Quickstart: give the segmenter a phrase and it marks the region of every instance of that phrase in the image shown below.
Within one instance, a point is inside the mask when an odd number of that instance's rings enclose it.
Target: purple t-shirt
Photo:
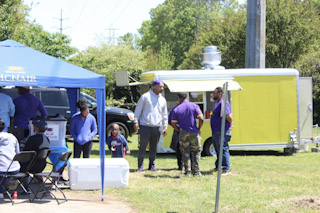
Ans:
[[[13,124],[15,126],[22,127],[27,130],[28,128],[29,130],[28,124],[29,126],[29,119],[35,118],[38,110],[39,110],[41,114],[41,118],[45,118],[47,116],[47,112],[40,99],[29,93],[25,93],[14,99],[13,101],[15,105],[15,114]]]
[[[212,131],[221,131],[221,126],[222,120],[221,113],[222,99],[223,101],[222,97],[216,104],[213,109],[212,114],[210,119],[211,127]],[[231,108],[229,103],[227,100],[226,109],[226,114],[230,114],[231,112]],[[230,126],[229,122],[226,121],[225,124],[225,130],[229,130]]]
[[[175,108],[173,109],[172,114],[172,118],[171,122],[174,123],[178,124],[181,129],[185,131],[195,133],[199,133],[199,129],[197,128],[196,119],[197,118],[202,115],[202,112],[198,105],[195,104],[191,102],[185,101],[179,105]]]

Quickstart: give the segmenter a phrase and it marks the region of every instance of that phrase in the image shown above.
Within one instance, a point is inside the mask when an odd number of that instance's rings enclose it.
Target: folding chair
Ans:
[[[62,194],[66,203],[67,199],[63,191],[58,187],[57,183],[56,183],[58,178],[62,178],[62,173],[58,172],[57,170],[57,166],[60,162],[64,162],[63,166],[66,166],[71,155],[72,155],[72,151],[67,151],[69,152],[63,152],[59,158],[58,162],[53,166],[51,171],[50,172],[46,172],[38,173],[34,174],[34,178],[38,177],[40,179],[44,179],[42,183],[39,183],[39,189],[36,193],[32,201],[38,198],[38,195],[43,195],[38,199],[43,199],[44,196],[48,194],[52,195],[54,197],[58,204],[60,204],[59,200],[52,192],[52,188],[58,189]],[[50,162],[47,163],[51,164]]]
[[[2,189],[3,189],[10,199],[12,203],[13,206],[14,204],[14,202],[10,193],[9,190],[6,189],[5,186],[2,186],[3,181],[10,178],[10,179],[15,181],[15,183],[18,182],[18,184],[16,188],[12,191],[16,191],[19,186],[20,186],[25,193],[28,194],[29,201],[31,202],[31,199],[27,191],[22,182],[23,179],[29,176],[30,175],[26,172],[19,172],[16,174],[9,174],[9,170],[11,166],[14,161],[18,161],[20,163],[28,163],[28,168],[30,168],[30,166],[32,163],[36,155],[36,152],[34,151],[23,151],[15,155],[8,168],[5,174],[1,174],[2,177],[0,181],[0,185]]]
[[[46,160],[51,151],[51,149],[43,149],[39,151],[39,152],[33,161],[27,169],[27,171],[26,172],[30,174],[31,172],[31,174],[35,174],[36,172],[34,171],[34,167],[40,159],[41,160]],[[30,189],[33,194],[36,195],[36,194],[32,189],[30,186],[33,180],[35,182],[36,180],[30,175],[29,174],[30,180],[29,182],[28,182],[26,187]]]

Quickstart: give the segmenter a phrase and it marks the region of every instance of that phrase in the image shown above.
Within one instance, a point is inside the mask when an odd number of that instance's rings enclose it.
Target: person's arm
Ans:
[[[129,149],[127,140],[123,137],[123,144],[125,148],[126,152],[126,154],[130,154],[130,149]]]
[[[233,120],[231,115],[230,114],[226,114],[226,120],[230,125],[231,126],[232,126],[232,122]]]
[[[176,131],[180,131],[180,129],[177,125],[177,121],[172,121],[172,126]]]
[[[141,115],[142,113],[142,111],[144,103],[144,96],[140,96],[142,97],[140,98],[135,109],[135,113],[134,114],[136,121],[134,124],[134,128],[136,132],[139,128],[139,122],[138,124]]]
[[[94,137],[95,137],[97,133],[97,128],[96,121],[94,117],[95,116],[90,117],[92,118],[91,128],[91,132],[89,136],[91,142],[91,139],[92,141]]]
[[[20,151],[19,144],[18,140],[14,137],[15,141],[16,140],[15,152],[17,155]]]
[[[168,118],[167,105],[166,101],[163,97],[164,103],[164,105],[162,111],[162,120],[163,130],[163,134],[165,137],[167,133],[168,123]]]
[[[40,100],[38,108],[39,112],[40,110],[41,118],[43,118],[47,117],[48,113],[47,115],[47,111],[42,102]]]
[[[9,105],[10,109],[9,112],[10,122],[10,126],[13,126],[13,119],[15,112],[15,106],[11,98],[9,99],[9,103],[10,107]]]
[[[204,118],[202,114],[198,116],[199,122],[198,121],[198,126],[199,132],[203,124],[204,120]]]
[[[226,109],[226,120],[230,125],[231,127],[232,125],[232,120],[231,111],[231,107],[229,103],[230,102],[227,102]]]
[[[72,136],[75,142],[77,136],[76,133],[76,116],[73,116],[71,119],[70,129],[70,133]]]

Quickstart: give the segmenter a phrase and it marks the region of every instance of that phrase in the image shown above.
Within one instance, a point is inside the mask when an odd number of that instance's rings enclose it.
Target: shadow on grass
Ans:
[[[260,156],[264,155],[267,156],[289,156],[290,154],[283,152],[272,150],[230,150],[230,155],[235,156]]]
[[[178,179],[181,177],[177,175],[174,176],[166,175],[155,175],[145,174],[144,177],[149,178],[165,178]]]

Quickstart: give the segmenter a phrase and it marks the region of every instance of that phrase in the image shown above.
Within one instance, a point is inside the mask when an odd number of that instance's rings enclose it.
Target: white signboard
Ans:
[[[45,135],[50,139],[48,140],[53,140],[58,141],[59,139],[59,125],[53,124],[49,124],[47,129],[45,133]]]

